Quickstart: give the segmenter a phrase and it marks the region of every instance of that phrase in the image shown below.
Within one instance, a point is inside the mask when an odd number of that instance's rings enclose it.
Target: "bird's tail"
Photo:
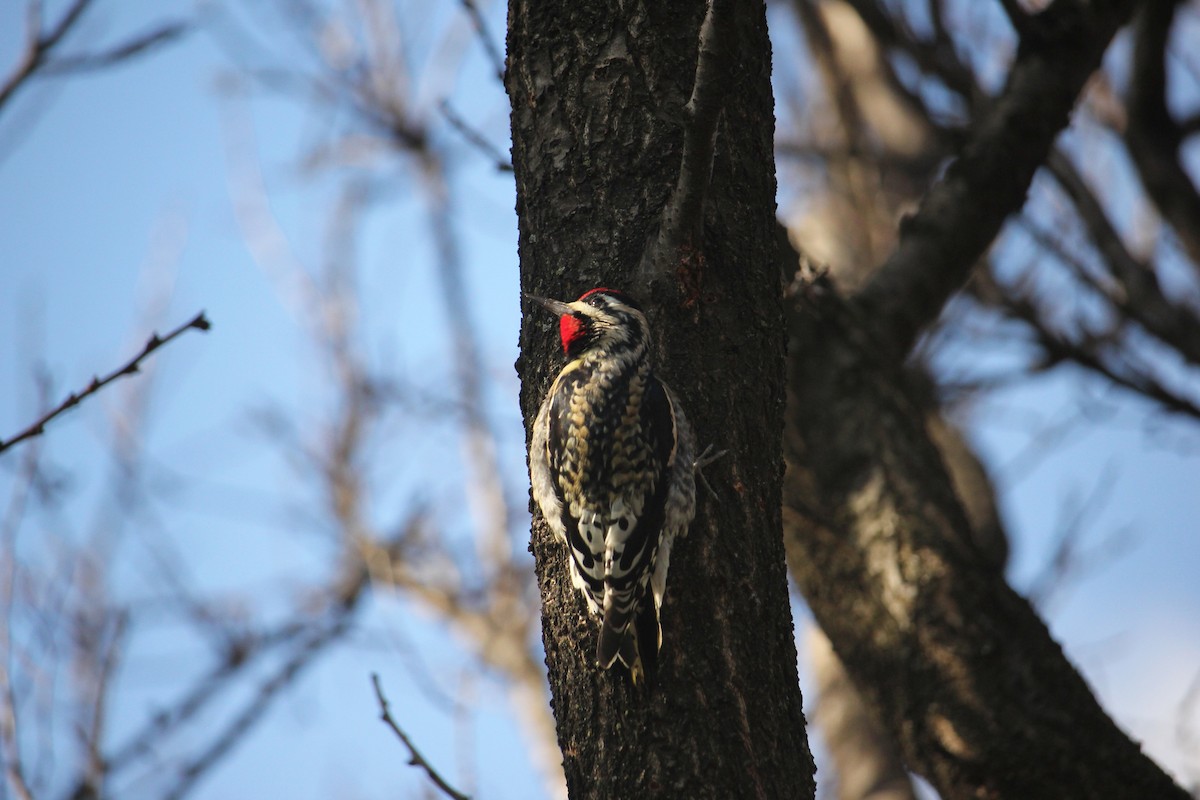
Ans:
[[[621,611],[612,606],[606,612],[601,627],[596,659],[602,668],[608,669],[618,660],[629,669],[634,684],[652,686],[656,675],[660,634],[658,616],[653,602],[648,598],[642,598],[637,606],[635,619],[632,610]]]
[[[597,648],[597,661],[602,668],[609,669],[619,657],[628,666],[625,657],[626,642],[632,638],[628,634],[633,615],[631,609],[622,609],[614,602],[610,601],[604,611]],[[636,641],[633,646],[636,655]]]

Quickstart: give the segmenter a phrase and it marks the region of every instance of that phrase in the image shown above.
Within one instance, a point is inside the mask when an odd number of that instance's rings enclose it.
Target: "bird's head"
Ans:
[[[601,287],[588,290],[575,301],[570,303],[529,295],[528,299],[558,315],[561,341],[564,353],[571,359],[595,348],[618,349],[631,349],[645,344],[649,337],[648,324],[640,306],[622,291]]]

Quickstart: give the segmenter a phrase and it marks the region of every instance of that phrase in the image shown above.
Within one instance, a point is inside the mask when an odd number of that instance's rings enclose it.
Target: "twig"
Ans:
[[[76,0],[66,11],[50,32],[42,33],[41,3],[37,2],[29,2],[28,11],[27,36],[24,49],[14,70],[0,85],[0,109],[4,106],[21,86],[43,65],[45,57],[59,42],[77,21],[92,0]]]
[[[489,141],[478,131],[468,125],[452,108],[447,100],[443,99],[439,104],[439,109],[449,124],[469,143],[494,162],[496,169],[502,172],[513,172],[513,167],[511,161],[499,148]]]
[[[678,180],[663,210],[660,228],[642,259],[641,271],[647,276],[664,272],[682,248],[697,242],[702,226],[706,193],[710,182],[718,123],[723,109],[729,81],[728,53],[733,47],[727,39],[731,34],[731,0],[709,0],[700,30],[695,78],[690,98],[685,108],[686,120]]]
[[[191,791],[197,781],[238,745],[263,718],[272,701],[302,673],[329,644],[345,635],[351,626],[351,615],[349,609],[343,611],[329,625],[298,644],[297,649],[268,677],[257,686],[252,696],[235,716],[220,730],[215,733],[208,744],[193,758],[179,768],[179,777],[175,785],[163,793],[164,800],[180,800]]]
[[[1200,672],[1197,671],[1179,704],[1176,722],[1175,738],[1179,748],[1185,752],[1195,753],[1200,751],[1197,746],[1200,742],[1200,738],[1190,720],[1200,705]]]
[[[1031,296],[1010,288],[996,285],[992,296],[987,300],[1012,318],[1024,322],[1034,337],[1034,344],[1043,351],[1042,363],[1032,367],[1033,371],[1042,371],[1063,362],[1070,362],[1100,375],[1116,385],[1134,392],[1160,404],[1169,411],[1200,419],[1200,407],[1188,396],[1170,389],[1144,368],[1139,371],[1138,365],[1129,358],[1106,358],[1104,344],[1111,338],[1111,334],[1084,329],[1072,335],[1057,330],[1048,325],[1049,313]]]
[[[409,738],[399,726],[391,715],[388,701],[383,693],[378,675],[372,672],[371,678],[375,693],[380,709],[380,719],[393,731],[406,747],[410,754],[409,764],[423,769],[431,781],[445,794],[453,800],[471,800],[468,796],[459,792],[449,785],[419,752]]]
[[[179,37],[188,31],[190,24],[185,22],[172,22],[134,37],[105,51],[98,53],[75,55],[44,62],[41,74],[57,76],[102,69],[124,60],[141,54],[155,47],[169,42]]]
[[[462,5],[474,24],[487,56],[491,62],[496,76],[502,84],[504,80],[505,68],[505,62],[489,33],[481,12],[474,0],[461,0]]]
[[[160,44],[171,41],[188,30],[190,24],[182,22],[169,23],[116,45],[108,50],[97,54],[66,57],[52,61],[49,56],[73,28],[90,5],[93,0],[74,0],[54,25],[47,32],[42,30],[41,3],[34,0],[29,5],[26,41],[16,64],[11,73],[0,82],[0,108],[4,107],[16,92],[37,74],[57,75],[104,68],[141,54]]]
[[[191,328],[207,332],[212,325],[201,311],[196,317],[162,337],[152,334],[140,353],[123,366],[102,378],[94,377],[85,389],[77,393],[73,392],[55,408],[47,413],[27,428],[6,441],[0,439],[0,453],[20,442],[43,434],[45,425],[58,416],[77,405],[86,398],[96,393],[105,386],[121,377],[136,374],[139,370],[142,361],[155,351]]]
[[[1058,525],[1054,549],[1039,573],[1027,586],[1026,595],[1031,602],[1045,613],[1055,595],[1067,589],[1072,581],[1076,582],[1106,556],[1111,558],[1123,542],[1118,539],[1110,538],[1097,547],[1095,552],[1084,552],[1083,539],[1111,496],[1118,472],[1110,463],[1103,470],[1088,495],[1082,500],[1076,497],[1066,497],[1060,511],[1062,518]]]
[[[1164,292],[1152,266],[1138,260],[1128,249],[1104,208],[1070,159],[1060,149],[1053,149],[1048,159],[1047,167],[1074,207],[1077,215],[1086,227],[1112,278],[1120,288],[1118,292],[1106,293],[1115,308],[1175,351],[1192,365],[1200,365],[1200,322],[1190,308],[1174,302]]]
[[[13,650],[12,632],[15,588],[18,578],[17,533],[38,472],[39,448],[34,447],[27,450],[20,471],[20,476],[13,484],[13,493],[0,530],[0,655],[0,760],[6,785],[17,800],[33,800],[34,796],[27,779],[19,741],[18,706],[10,663]]]

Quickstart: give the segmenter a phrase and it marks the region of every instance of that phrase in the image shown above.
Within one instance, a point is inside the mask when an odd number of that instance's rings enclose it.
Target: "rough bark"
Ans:
[[[813,768],[805,736],[780,533],[780,501],[784,342],[774,234],[773,110],[769,80],[770,51],[762,2],[731,2],[721,43],[734,92],[725,92],[705,201],[702,238],[675,251],[673,271],[648,278],[639,268],[679,176],[705,3],[579,3],[572,0],[511,0],[506,85],[511,101],[522,289],[539,295],[570,298],[597,284],[625,289],[642,299],[659,342],[659,372],[680,394],[700,440],[731,451],[707,471],[721,501],[702,496],[689,537],[676,544],[663,614],[664,639],[657,686],[648,694],[634,689],[620,670],[599,671],[594,663],[596,627],[568,582],[563,554],[538,518],[530,540],[543,602],[543,638],[568,790],[573,798],[811,797]],[[521,332],[521,402],[527,425],[561,360],[552,321],[530,310]]]

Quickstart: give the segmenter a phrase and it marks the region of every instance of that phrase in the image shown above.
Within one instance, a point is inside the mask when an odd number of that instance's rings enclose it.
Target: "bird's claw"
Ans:
[[[712,453],[714,447],[710,442],[700,455],[696,457],[693,463],[693,470],[699,477],[702,484],[709,494],[715,500],[719,498],[703,472],[704,468],[718,460],[727,454],[728,450],[722,450]]]

